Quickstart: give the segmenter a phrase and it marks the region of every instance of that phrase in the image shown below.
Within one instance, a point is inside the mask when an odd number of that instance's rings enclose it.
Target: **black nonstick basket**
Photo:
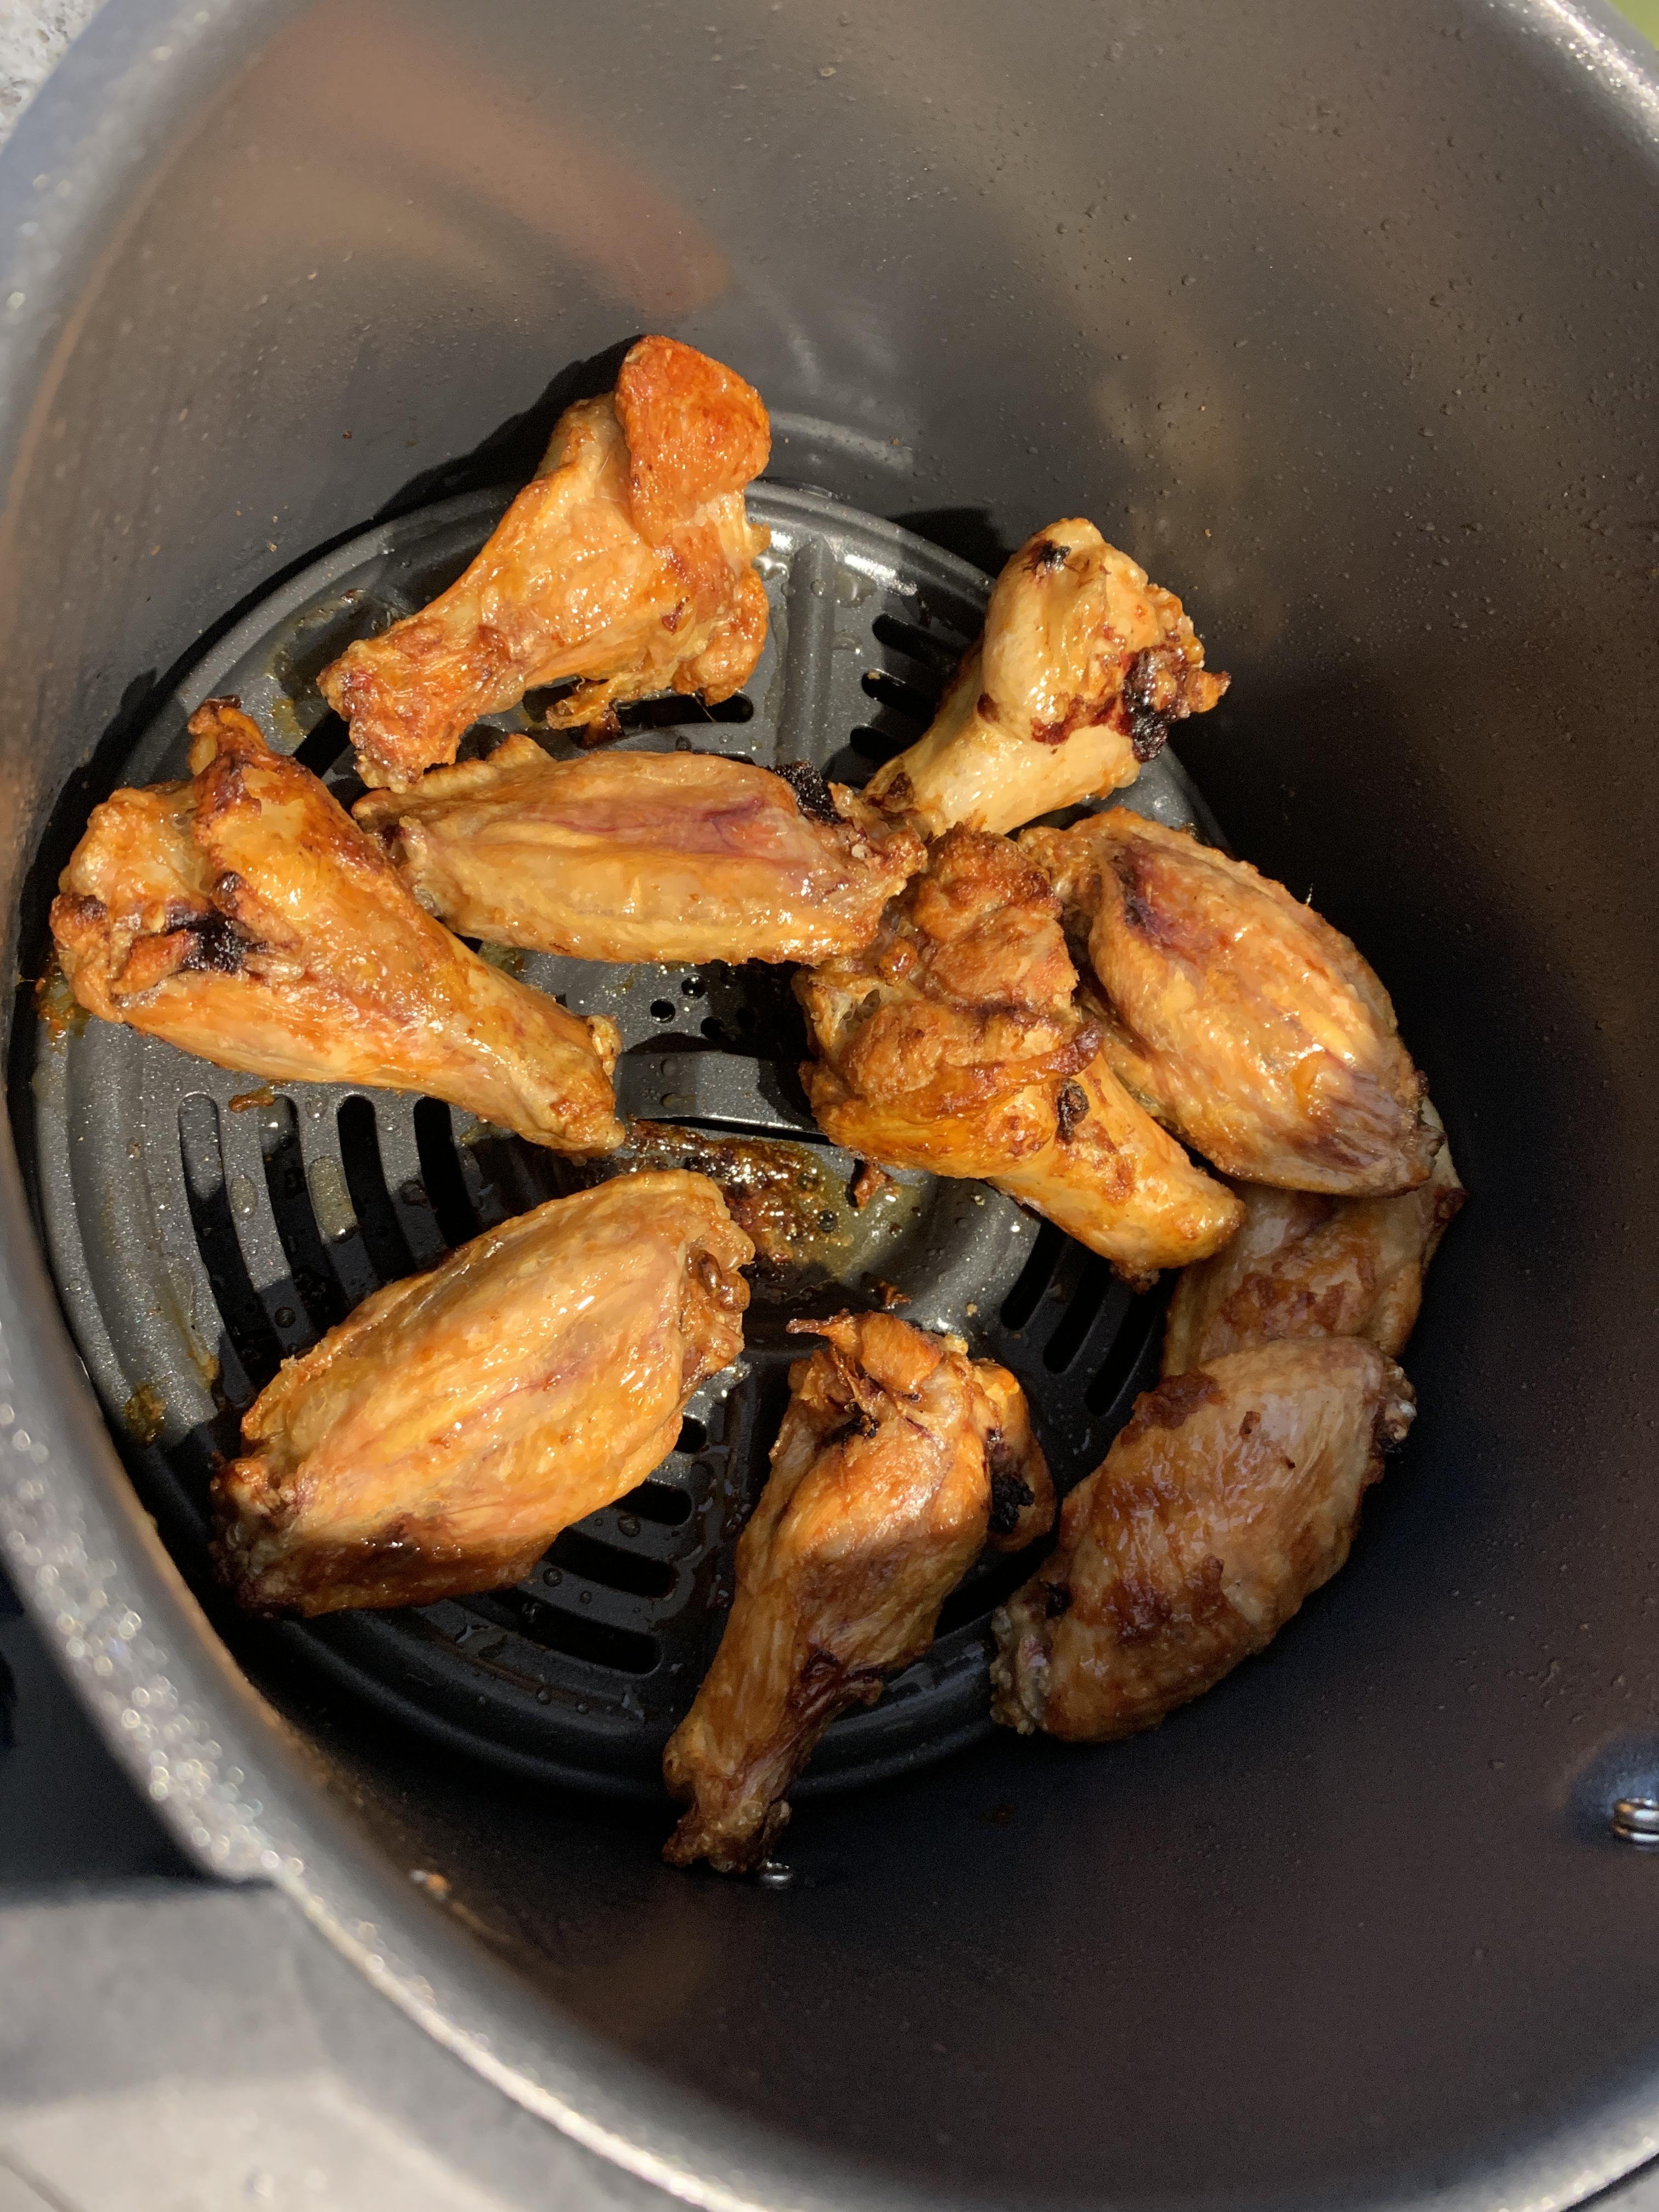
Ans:
[[[0,156],[0,603],[11,1135],[0,1174],[0,1541],[7,1570],[119,1756],[204,1869],[276,1887],[372,1983],[505,2093],[641,2184],[708,2206],[1566,2207],[1637,2169],[1659,2143],[1659,1860],[1638,1842],[1659,1790],[1659,1216],[1655,870],[1659,813],[1659,81],[1590,0],[1174,1],[608,8],[443,0],[111,0]],[[619,1023],[637,1158],[711,1166],[766,1228],[744,1363],[692,1401],[677,1451],[635,1493],[566,1534],[520,1589],[407,1613],[268,1628],[235,1619],[205,1571],[204,1484],[252,1391],[369,1290],[561,1188],[573,1170],[432,1102],[242,1079],[36,1002],[46,900],[95,799],[178,769],[189,708],[225,690],[347,796],[345,734],[315,693],[322,665],[459,571],[575,395],[605,389],[640,331],[668,330],[732,362],[773,409],[768,653],[740,702],[635,710],[621,743],[813,763],[854,783],[921,728],[1006,554],[1042,523],[1085,514],[1182,598],[1232,691],[1140,780],[1129,803],[1225,840],[1355,938],[1391,989],[1474,1201],[1446,1241],[1407,1358],[1422,1415],[1370,1503],[1352,1563],[1263,1656],[1148,1738],[1092,1751],[1012,1739],[987,1721],[986,1620],[1029,1561],[988,1564],[954,1598],[935,1651],[825,1739],[769,1883],[666,1870],[656,1759],[718,1636],[732,1552],[781,1406],[785,1317],[886,1299],[1015,1370],[1063,1485],[1091,1468],[1155,1364],[1161,1306],[989,1190],[909,1176],[861,1212],[795,1084],[803,1039],[781,972],[524,963],[526,979]]]
[[[1162,1301],[1132,1297],[1097,1258],[987,1187],[904,1173],[863,1207],[851,1194],[859,1164],[817,1132],[796,1074],[808,1046],[785,969],[622,965],[507,953],[512,971],[581,1012],[608,1015],[623,1039],[617,1085],[632,1140],[601,1172],[689,1165],[719,1180],[759,1250],[744,1358],[693,1399],[674,1457],[636,1491],[565,1534],[518,1589],[389,1614],[356,1613],[288,1632],[282,1655],[404,1724],[540,1781],[665,1807],[660,1753],[712,1658],[731,1593],[736,1536],[761,1490],[787,1388],[788,1320],[894,1303],[924,1326],[959,1331],[1020,1374],[1063,1486],[1097,1464],[1134,1394],[1155,1376]],[[41,1221],[76,1341],[175,1553],[205,1586],[206,1492],[213,1466],[238,1449],[240,1416],[278,1368],[377,1288],[594,1173],[427,1099],[318,1085],[274,1086],[81,1014],[50,973],[37,1012],[27,1106]],[[773,605],[767,651],[745,693],[709,714],[676,698],[625,710],[627,748],[698,747],[771,765],[800,760],[854,786],[920,732],[982,616],[988,580],[917,537],[815,493],[761,488],[750,505],[773,539],[763,562]],[[196,664],[117,773],[138,783],[186,774],[186,720],[204,698],[230,693],[349,803],[361,793],[344,727],[318,693],[314,677],[353,637],[372,635],[445,589],[499,519],[506,495],[486,491],[417,511],[349,541],[258,605]],[[879,1705],[837,1723],[801,1787],[875,1779],[987,1733],[987,1620],[1036,1560],[988,1559],[951,1600],[933,1650],[895,1681]],[[1132,803],[1170,822],[1195,823],[1200,803],[1168,754],[1142,775]],[[474,752],[531,720],[520,709],[468,739]]]

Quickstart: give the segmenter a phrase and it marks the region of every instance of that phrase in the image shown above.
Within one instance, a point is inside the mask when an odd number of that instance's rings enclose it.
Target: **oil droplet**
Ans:
[[[325,1238],[337,1240],[350,1233],[356,1224],[356,1218],[340,1164],[325,1155],[312,1160],[307,1170],[307,1182],[319,1229]]]

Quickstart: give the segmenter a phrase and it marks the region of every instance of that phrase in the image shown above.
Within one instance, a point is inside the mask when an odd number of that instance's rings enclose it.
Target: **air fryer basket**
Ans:
[[[517,1589],[394,1613],[355,1613],[289,1632],[284,1656],[386,1715],[517,1774],[665,1807],[660,1754],[712,1657],[731,1589],[736,1536],[761,1490],[798,1341],[787,1321],[898,1300],[922,1326],[960,1330],[1021,1376],[1062,1490],[1097,1464],[1137,1389],[1155,1376],[1161,1299],[1132,1297],[1104,1263],[990,1188],[904,1172],[861,1208],[848,1195],[859,1162],[821,1139],[797,1081],[805,1035],[784,972],[762,966],[674,969],[507,955],[511,969],[580,1012],[611,1018],[624,1048],[616,1081],[634,1139],[601,1168],[579,1167],[429,1100],[312,1084],[274,1088],[114,1026],[82,1021],[58,978],[48,982],[27,1076],[33,1182],[60,1296],[109,1419],[129,1441],[140,1492],[197,1581],[205,1583],[206,1486],[215,1462],[236,1451],[240,1416],[277,1369],[375,1289],[545,1198],[641,1164],[692,1165],[719,1179],[759,1250],[742,1360],[697,1392],[672,1457],[636,1491],[568,1531]],[[708,715],[679,700],[625,709],[621,749],[703,748],[769,764],[800,759],[855,787],[921,730],[983,614],[985,578],[922,540],[813,493],[762,488],[749,502],[772,537],[762,565],[773,606],[768,646],[745,694]],[[315,676],[347,643],[427,603],[476,554],[505,502],[495,490],[422,508],[347,542],[258,605],[192,668],[117,771],[137,783],[187,774],[187,718],[205,696],[234,695],[348,802],[360,793],[345,728],[317,693]],[[834,1724],[799,1790],[884,1776],[987,1733],[986,1622],[1042,1553],[985,1560],[950,1601],[934,1649],[895,1680],[879,1705]],[[1140,777],[1132,803],[1168,822],[1194,823],[1200,804],[1169,754]],[[495,718],[501,728],[529,726],[523,710]]]
[[[786,1138],[819,1227],[802,1264],[762,1291],[748,1375],[698,1406],[669,1467],[548,1563],[559,1582],[413,1619],[254,1632],[228,1617],[198,1572],[204,1461],[262,1368],[380,1277],[541,1192],[531,1159],[415,1103],[247,1088],[128,1036],[88,1031],[41,1054],[27,988],[10,1028],[12,1121],[0,1304],[0,1522],[9,1567],[120,1752],[205,1865],[270,1880],[433,2033],[580,2142],[700,2203],[1570,2203],[1632,2167],[1659,2142],[1659,1862],[1613,1836],[1613,1801],[1658,1790],[1654,870],[1659,842],[1659,88],[1602,17],[1560,0],[978,4],[749,0],[709,10],[346,0],[284,7],[112,0],[1,160],[0,405],[8,967],[33,982],[51,884],[94,797],[162,766],[201,690],[238,687],[319,771],[344,767],[307,684],[331,637],[463,557],[574,392],[603,388],[629,334],[671,328],[750,375],[773,407],[774,640],[746,720],[640,724],[625,741],[859,762],[907,733],[1006,550],[1045,520],[1085,513],[1183,596],[1233,691],[1138,800],[1179,817],[1202,791],[1234,844],[1354,935],[1391,987],[1474,1199],[1443,1250],[1409,1358],[1423,1419],[1370,1506],[1353,1562],[1265,1656],[1150,1738],[1095,1753],[983,1735],[981,1586],[901,1695],[840,1729],[789,1832],[787,1888],[665,1870],[649,1756],[708,1642],[728,1532],[775,1413],[781,1310],[898,1287],[1027,1376],[1065,1475],[1090,1465],[1144,1367],[1157,1316],[1000,1202],[909,1185],[886,1222],[845,1208],[845,1163],[800,1128],[780,996],[725,973],[641,975],[624,994],[628,1104],[717,1145]],[[623,979],[548,972],[575,1000]]]

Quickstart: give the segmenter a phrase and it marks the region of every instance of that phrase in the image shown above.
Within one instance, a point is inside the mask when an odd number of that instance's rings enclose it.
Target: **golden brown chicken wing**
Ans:
[[[530,689],[581,679],[546,718],[555,726],[613,722],[616,705],[669,689],[716,702],[741,689],[757,661],[768,628],[765,590],[752,565],[769,533],[748,524],[743,489],[767,465],[770,422],[758,394],[733,372],[677,340],[648,336],[628,352],[614,393],[572,405],[560,419],[539,475],[519,495],[468,570],[432,604],[374,639],[355,642],[319,678],[325,696],[349,723],[360,773],[370,786],[409,784],[427,768],[454,760],[460,737],[481,717],[516,705]]]
[[[981,640],[963,659],[927,732],[872,778],[868,795],[898,811],[910,810],[931,836],[957,823],[1000,832],[1131,782],[1165,742],[1170,722],[1212,708],[1227,687],[1228,677],[1203,671],[1203,649],[1176,596],[1152,585],[1139,565],[1107,544],[1088,520],[1056,522],[1027,543],[1005,567],[992,593]]]
[[[1240,1218],[1240,1206],[1129,1098],[1097,1055],[1099,1026],[1075,1000],[1076,975],[1060,928],[1059,902],[1045,877],[1006,838],[958,828],[934,841],[927,867],[890,907],[870,947],[795,979],[821,1058],[800,1071],[815,1115],[836,1144],[879,1161],[948,1176],[986,1178],[1042,1212],[1136,1280],[1214,1251]]]
[[[823,1059],[801,1071],[814,1111],[838,1142],[847,1112],[891,1109],[900,1124],[941,1125],[951,1132],[994,1102],[1024,1095],[1044,1079],[1068,1077],[1091,1057],[1097,1040],[1073,1005],[1076,975],[1059,924],[1059,905],[1044,878],[1007,839],[959,829],[933,842],[925,873],[916,876],[884,915],[873,942],[859,954],[798,978],[796,987]],[[1007,1154],[975,1146],[952,1168],[944,1147],[955,1135],[933,1142],[928,1158],[899,1163],[977,1175]],[[1052,1101],[1033,1107],[1032,1150],[1053,1131]],[[878,1157],[899,1157],[877,1145]]]
[[[1053,1492],[1014,1378],[991,1363],[969,1361],[960,1339],[932,1336],[887,1315],[845,1315],[824,1323],[791,1323],[827,1344],[790,1370],[791,1393],[764,1492],[738,1544],[735,1602],[714,1664],[664,1755],[669,1790],[690,1806],[664,1852],[671,1864],[705,1858],[723,1873],[757,1867],[790,1814],[784,1796],[831,1720],[854,1705],[875,1703],[887,1675],[929,1648],[941,1605],[1000,1520],[1005,1544],[1028,1541],[1052,1523]]]
[[[696,753],[595,755],[556,763],[529,737],[514,737],[483,761],[432,771],[408,793],[373,793],[356,807],[357,820],[380,836],[417,899],[459,932],[496,943],[607,961],[812,961],[858,950],[873,936],[884,904],[924,862],[921,840],[854,793],[802,766],[776,775],[746,762]]]
[[[1238,1234],[1222,1252],[1182,1274],[1166,1323],[1163,1373],[1172,1376],[1256,1343],[1287,1338],[1361,1336],[1393,1358],[1401,1352],[1417,1319],[1427,1268],[1446,1225],[1466,1200],[1448,1148],[1443,1143],[1427,1181],[1410,1191],[1383,1199],[1350,1200],[1240,1184],[1245,1217]],[[1437,1130],[1439,1119],[1425,1102],[1425,1116]]]
[[[1066,902],[1068,924],[1087,938],[1091,963],[1110,1008],[1103,1045],[1108,1060],[1129,1091],[1223,1172],[1247,1182],[1351,1196],[1385,1194],[1415,1187],[1427,1177],[1441,1135],[1421,1115],[1425,1085],[1399,1037],[1392,1003],[1376,976],[1351,942],[1279,884],[1195,839],[1120,807],[1087,817],[1068,830],[1028,830],[1020,849],[1045,869]]]
[[[218,1064],[280,1080],[317,1079],[431,1093],[539,1143],[575,1154],[603,1153],[622,1142],[610,1082],[619,1040],[608,1019],[586,1021],[485,964],[420,908],[373,840],[355,825],[317,778],[292,759],[273,753],[234,700],[212,700],[191,717],[191,780],[117,793],[96,810],[64,874],[51,921],[65,976],[80,1003],[103,1019],[127,1024]]]
[[[1137,1104],[1114,1074],[1103,1051],[1058,1091],[1055,1136],[1040,1150],[988,1177],[994,1186],[1033,1208],[1078,1241],[1110,1260],[1118,1275],[1136,1289],[1149,1289],[1161,1270],[1202,1261],[1226,1248],[1244,1213],[1241,1200],[1225,1186],[1196,1166],[1182,1146]],[[1098,1012],[1086,992],[1079,1000],[1086,1018]]]
[[[738,1271],[754,1255],[713,1183],[699,1175],[675,1171],[631,1175],[544,1205],[458,1249],[438,1268],[380,1290],[310,1351],[286,1364],[243,1419],[246,1453],[214,1478],[217,1563],[244,1607],[262,1614],[408,1605],[511,1583],[525,1576],[559,1531],[632,1489],[673,1449],[686,1400],[702,1378],[728,1364],[739,1351],[748,1290]]]
[[[1357,1525],[1362,1495],[1414,1418],[1414,1396],[1401,1370],[1372,1346],[1349,1338],[1270,1343],[1211,1361],[1145,1394],[1100,1468],[1066,1499],[1057,1551],[994,1618],[994,1714],[1007,1726],[1081,1741],[1115,1739],[1152,1726],[1265,1646],[1307,1597],[1345,1563]]]

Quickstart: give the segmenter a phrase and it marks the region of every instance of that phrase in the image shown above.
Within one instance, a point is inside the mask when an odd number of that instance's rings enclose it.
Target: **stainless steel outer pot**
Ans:
[[[1266,1657],[1151,1739],[1094,1755],[1007,1741],[811,1810],[786,1893],[668,1874],[652,1820],[526,1783],[289,1680],[280,1641],[224,1643],[148,1520],[75,1356],[9,1143],[0,1298],[0,1520],[8,1569],[115,1747],[204,1867],[274,1884],[398,2004],[526,2106],[631,2172],[701,2203],[1558,2206],[1584,2198],[1659,2148],[1659,1863],[1613,1836],[1615,1801],[1659,1793],[1655,858],[1659,850],[1659,78],[1604,9],[1555,0],[975,4],[445,5],[443,0],[109,0],[0,158],[0,687],[8,981],[33,979],[53,858],[189,661],[299,565],[368,521],[524,472],[567,369],[641,329],[670,328],[739,363],[774,404],[780,476],[908,526],[981,567],[1055,514],[1087,513],[1185,596],[1234,692],[1179,749],[1237,845],[1358,938],[1391,987],[1475,1198],[1443,1251],[1411,1364],[1425,1408],[1416,1441],[1370,1508],[1356,1561]],[[27,1151],[29,1018],[13,1023],[14,1106]]]

